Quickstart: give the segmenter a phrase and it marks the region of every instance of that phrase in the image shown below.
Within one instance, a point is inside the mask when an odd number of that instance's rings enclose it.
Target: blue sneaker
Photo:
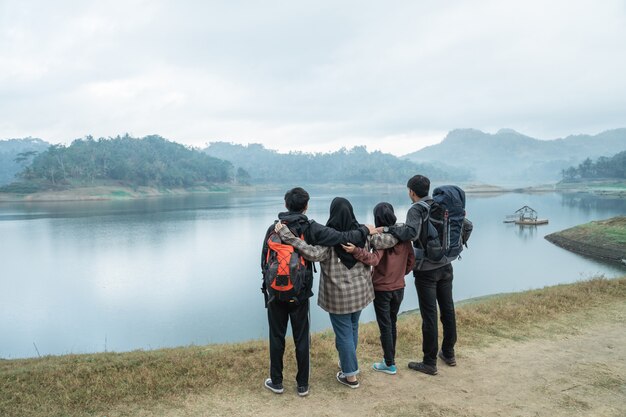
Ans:
[[[397,373],[397,369],[395,365],[393,365],[387,366],[385,362],[384,361],[382,362],[374,363],[372,367],[375,371],[377,371],[393,375]]]

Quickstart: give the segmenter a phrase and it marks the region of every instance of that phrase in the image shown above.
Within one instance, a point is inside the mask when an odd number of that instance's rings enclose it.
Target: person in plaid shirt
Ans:
[[[282,394],[284,390],[283,383],[283,357],[285,349],[285,339],[288,323],[291,322],[298,370],[296,377],[298,396],[306,396],[309,392],[310,359],[309,355],[310,343],[309,330],[310,326],[309,309],[309,299],[312,295],[313,265],[309,262],[307,266],[307,278],[306,287],[292,303],[268,297],[264,282],[263,289],[266,300],[269,330],[270,372],[270,377],[264,381],[264,386],[276,394]],[[299,186],[288,191],[285,195],[285,207],[289,211],[278,213],[278,224],[285,225],[284,230],[291,230],[298,236],[303,236],[306,242],[316,245],[337,245],[344,243],[363,240],[374,227],[362,225],[357,229],[341,232],[329,227],[324,226],[308,218],[305,214],[308,208],[309,196],[308,192]],[[273,223],[266,232],[261,253],[261,272],[265,269],[268,250],[267,240],[270,233],[274,232],[275,227]]]
[[[320,262],[321,268],[318,301],[320,307],[329,313],[336,340],[336,347],[339,355],[341,371],[336,374],[337,381],[354,389],[359,387],[357,376],[359,369],[356,353],[358,342],[358,323],[361,312],[374,298],[374,290],[371,278],[371,268],[360,262],[342,248],[340,244],[332,247],[310,245],[298,238],[286,227],[278,222],[275,227],[283,242],[291,245],[307,260]],[[345,198],[337,197],[332,202],[330,208],[330,217],[326,226],[344,232],[361,228],[355,217],[352,206]],[[385,233],[386,243],[379,239],[376,243],[379,247],[392,247],[399,241],[392,236]],[[365,237],[353,242],[355,246],[369,250],[372,238]]]

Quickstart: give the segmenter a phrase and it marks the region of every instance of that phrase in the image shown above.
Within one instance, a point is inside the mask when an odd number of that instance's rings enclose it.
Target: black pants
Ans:
[[[418,271],[414,272],[415,281],[422,320],[423,349],[423,362],[429,365],[436,366],[437,361],[438,345],[437,304],[439,305],[440,317],[443,327],[443,334],[442,351],[446,357],[453,357],[456,340],[456,323],[452,289],[453,273],[452,264],[430,271]]]
[[[397,336],[397,330],[396,325],[398,312],[403,299],[404,292],[404,288],[392,291],[375,291],[374,307],[380,332],[380,339],[386,365],[390,366],[395,364],[395,352]]]
[[[296,378],[297,386],[307,386],[309,381],[310,363],[309,353],[310,347],[310,342],[309,299],[300,303],[292,303],[275,300],[269,303],[267,308],[269,328],[270,374],[273,384],[281,384],[283,381],[283,357],[285,349],[285,338],[288,322],[290,319],[295,348],[296,358],[298,370]]]

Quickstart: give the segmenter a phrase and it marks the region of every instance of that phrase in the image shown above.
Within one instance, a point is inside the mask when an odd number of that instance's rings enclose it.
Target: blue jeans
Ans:
[[[345,314],[337,314],[329,313],[330,319],[335,335],[335,343],[341,365],[342,371],[345,376],[352,376],[359,373],[358,362],[356,352],[358,341],[358,328],[361,311]]]

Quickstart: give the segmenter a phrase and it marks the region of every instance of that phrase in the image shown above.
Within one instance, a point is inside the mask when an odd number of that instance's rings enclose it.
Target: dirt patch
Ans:
[[[285,394],[276,395],[262,388],[262,381],[249,380],[250,391],[241,392],[224,391],[191,396],[177,404],[162,405],[148,410],[119,410],[106,416],[222,416],[245,415],[264,416],[287,415],[320,416],[354,415],[363,416],[537,416],[626,416],[626,304],[622,303],[612,307],[572,315],[538,329],[543,336],[519,341],[504,340],[483,348],[466,349],[459,345],[457,353],[458,367],[448,367],[440,362],[438,376],[428,376],[409,370],[406,363],[414,358],[399,358],[399,373],[394,377],[369,370],[369,364],[362,364],[361,387],[355,391],[334,382],[334,373],[322,377],[323,381],[312,379],[311,395],[305,398],[296,397],[295,386],[289,386],[294,376],[285,374]],[[284,360],[293,361],[292,355],[287,353]]]

